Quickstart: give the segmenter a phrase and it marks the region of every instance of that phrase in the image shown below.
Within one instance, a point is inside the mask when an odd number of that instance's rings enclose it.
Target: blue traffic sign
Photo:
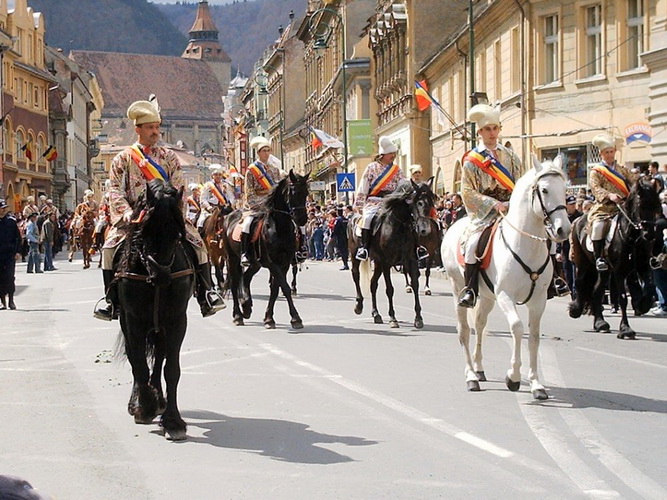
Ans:
[[[356,188],[355,187],[355,173],[337,173],[336,176],[337,192],[354,192]]]

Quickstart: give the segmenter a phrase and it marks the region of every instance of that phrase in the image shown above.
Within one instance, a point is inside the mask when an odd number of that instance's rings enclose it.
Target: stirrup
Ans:
[[[419,245],[421,246],[418,246],[416,251],[417,257],[418,260],[422,260],[428,258],[430,255],[428,251],[425,246]]]
[[[249,267],[251,262],[250,261],[250,260],[245,253],[241,255],[241,259],[240,260],[241,266],[245,267]]]
[[[94,318],[99,319],[105,321],[111,321],[118,318],[117,311],[112,302],[107,301],[106,297],[103,297],[97,301],[95,305],[93,314]],[[97,306],[102,302],[104,302],[108,305],[108,309],[102,309]],[[110,308],[110,314],[107,314],[107,312]]]
[[[214,313],[224,309],[227,307],[221,294],[217,291],[212,289],[213,290],[208,290],[205,294],[206,303],[210,309]]]
[[[553,285],[555,289],[557,297],[561,297],[566,296],[570,294],[570,290],[568,284],[560,277],[556,277],[553,281]]]
[[[608,264],[604,258],[600,257],[595,261],[596,270],[601,271],[607,271],[609,268]]]
[[[458,306],[468,308],[475,308],[477,301],[477,294],[469,287],[464,287],[460,293],[458,297]],[[464,296],[469,293],[472,295],[472,302],[468,301],[469,300],[464,300]]]
[[[355,256],[357,260],[364,261],[368,260],[369,256],[368,255],[368,251],[365,247],[360,247],[357,251]]]

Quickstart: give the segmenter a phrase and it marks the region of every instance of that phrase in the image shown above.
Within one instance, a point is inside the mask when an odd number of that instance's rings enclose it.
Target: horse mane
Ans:
[[[410,190],[399,190],[384,197],[380,208],[378,212],[378,216],[381,217],[411,203],[409,199],[414,195],[414,191]]]
[[[276,202],[279,198],[286,199],[286,193],[289,181],[289,177],[285,177],[275,186],[272,189],[268,195],[259,205],[259,212],[266,212],[271,211],[275,208]]]
[[[638,179],[630,189],[630,193],[625,202],[624,206],[629,213],[637,215],[640,219],[639,212],[641,208],[649,209],[654,208],[657,212],[660,207],[660,202],[654,181],[641,177],[643,178]],[[650,205],[642,208],[643,202],[646,202]]]

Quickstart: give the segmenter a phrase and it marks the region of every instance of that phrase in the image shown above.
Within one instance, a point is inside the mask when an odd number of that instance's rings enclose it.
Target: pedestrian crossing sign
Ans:
[[[337,173],[336,176],[337,192],[355,192],[355,173]]]

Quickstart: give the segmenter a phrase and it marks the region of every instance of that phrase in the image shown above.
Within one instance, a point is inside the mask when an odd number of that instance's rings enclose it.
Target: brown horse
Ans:
[[[83,254],[83,269],[89,269],[91,260],[91,250],[94,254],[93,245],[95,222],[95,213],[92,211],[86,211],[79,221],[73,221],[71,229],[71,243],[69,257],[69,262],[72,262],[74,253],[80,248]]]
[[[224,245],[224,241],[222,234],[224,231],[224,222],[225,216],[231,212],[229,205],[224,207],[216,207],[210,216],[207,218],[201,231],[208,253],[211,264],[214,268],[218,289],[222,291],[224,288],[224,267],[227,254]]]

